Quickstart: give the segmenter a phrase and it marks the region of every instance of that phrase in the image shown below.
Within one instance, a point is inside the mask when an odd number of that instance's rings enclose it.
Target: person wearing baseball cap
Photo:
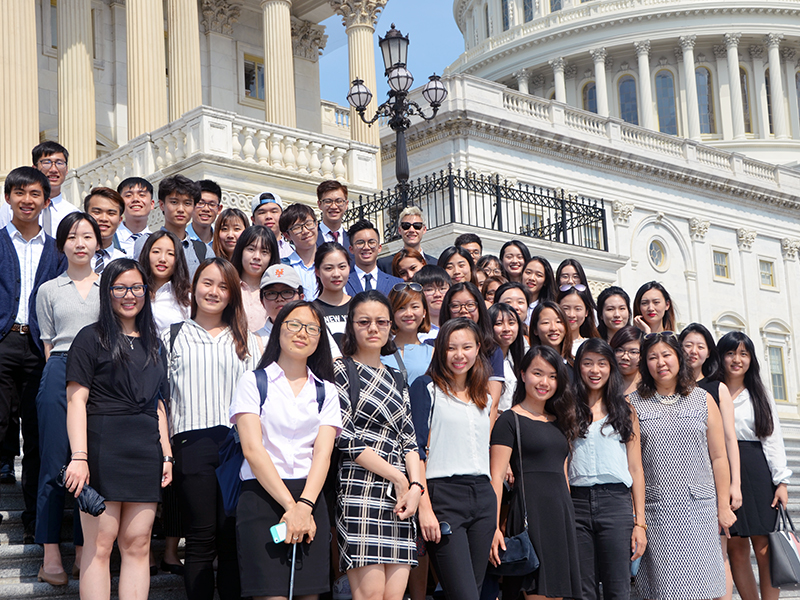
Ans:
[[[269,191],[265,191],[254,196],[251,202],[252,222],[253,225],[261,225],[271,229],[278,241],[279,253],[281,259],[286,258],[291,255],[294,250],[289,242],[282,236],[279,225],[279,220],[283,210],[283,202],[281,198],[277,193]]]

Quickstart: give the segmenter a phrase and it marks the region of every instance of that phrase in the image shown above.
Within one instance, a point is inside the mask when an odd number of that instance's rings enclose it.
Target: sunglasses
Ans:
[[[579,292],[583,292],[588,288],[584,285],[579,283],[577,284],[565,284],[560,286],[559,289],[562,292],[566,292],[573,288]]]
[[[415,292],[422,292],[423,290],[422,285],[414,282],[401,282],[394,285],[392,289],[396,292],[401,292],[408,288]]]
[[[401,222],[400,226],[402,230],[407,231],[413,227],[416,231],[420,231],[424,226],[424,224],[420,222],[416,222],[412,223],[408,222]]]
[[[664,332],[651,333],[645,334],[644,339],[647,340],[655,339],[659,337],[663,337],[666,338],[671,337],[675,337],[675,333],[671,331],[662,331]]]

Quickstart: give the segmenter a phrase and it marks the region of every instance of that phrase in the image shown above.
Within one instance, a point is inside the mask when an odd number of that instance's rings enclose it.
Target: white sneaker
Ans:
[[[332,593],[333,600],[352,600],[352,593],[347,575],[343,575],[334,582]]]

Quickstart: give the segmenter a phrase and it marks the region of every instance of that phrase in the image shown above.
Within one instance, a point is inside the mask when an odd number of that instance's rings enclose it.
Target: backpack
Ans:
[[[197,257],[199,262],[201,263],[205,260],[207,253],[208,248],[206,244],[200,240],[192,239],[191,241],[193,245],[194,252]]]

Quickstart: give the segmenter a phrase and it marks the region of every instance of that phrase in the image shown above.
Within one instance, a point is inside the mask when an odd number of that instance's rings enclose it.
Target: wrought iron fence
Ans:
[[[395,189],[370,196],[359,196],[358,200],[347,212],[344,219],[345,227],[362,218],[374,222],[383,233],[383,240],[387,242],[399,238],[397,227],[398,214],[407,206],[417,206],[423,211],[429,229],[455,223],[464,224],[521,236],[548,240],[588,248],[608,251],[606,213],[603,200],[571,195],[559,190],[519,183],[515,186],[501,179],[499,175],[485,176],[453,169],[451,164],[448,169],[410,182],[406,190]]]

